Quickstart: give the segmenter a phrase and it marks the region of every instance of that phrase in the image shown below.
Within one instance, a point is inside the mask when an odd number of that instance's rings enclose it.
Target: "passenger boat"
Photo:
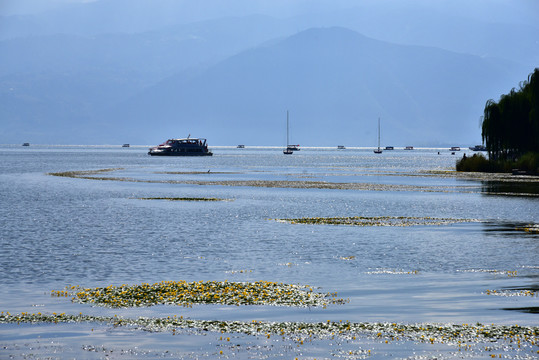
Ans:
[[[475,151],[485,151],[487,150],[485,146],[481,145],[476,145],[472,147],[469,147],[470,150]]]
[[[346,149],[344,145],[339,145],[336,147],[340,150]]]
[[[130,144],[126,143],[127,144],[123,144],[122,147],[130,147]]]
[[[241,144],[236,146],[238,147],[236,148],[240,149],[244,149],[245,147],[245,145]]]
[[[414,149],[413,146],[407,146],[403,149],[406,150],[413,150]]]
[[[386,150],[394,150],[394,147],[392,146],[387,146],[383,149]]]
[[[166,142],[155,147],[150,148],[148,154],[154,156],[212,156],[213,154],[208,148],[206,139],[200,138],[188,138],[172,139],[167,140]]]
[[[454,146],[450,148],[450,151],[460,151],[460,147],[456,146]]]
[[[21,145],[23,146],[30,146],[30,143],[26,142]]]

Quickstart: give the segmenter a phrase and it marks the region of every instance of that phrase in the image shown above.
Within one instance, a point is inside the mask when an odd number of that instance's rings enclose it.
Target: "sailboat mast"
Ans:
[[[378,120],[378,150],[380,150],[380,117]]]
[[[286,144],[288,148],[289,142],[289,112],[287,109],[287,140]]]
[[[378,154],[382,153],[382,150],[380,148],[380,118],[378,118],[378,146],[376,150],[374,150],[374,153]]]

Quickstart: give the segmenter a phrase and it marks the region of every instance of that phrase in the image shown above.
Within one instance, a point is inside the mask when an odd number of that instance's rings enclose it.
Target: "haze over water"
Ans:
[[[524,288],[537,291],[539,271],[539,233],[522,229],[537,229],[539,209],[539,182],[535,180],[458,177],[453,172],[455,161],[464,151],[452,156],[447,149],[393,150],[376,156],[371,149],[351,149],[309,148],[285,157],[279,148],[215,148],[213,157],[149,157],[145,147],[22,146],[2,146],[0,166],[0,311],[14,313],[29,312],[135,316],[180,316],[210,320],[323,322],[327,320],[359,322],[520,324],[538,326],[537,296],[519,296]],[[348,302],[320,308],[206,305],[111,309],[71,303],[68,298],[50,297],[51,290],[60,290],[69,285],[88,287],[159,282],[164,280],[217,281],[226,280],[238,282],[270,281],[313,286],[318,292],[335,293]],[[142,358],[170,351],[185,357],[213,357],[218,351],[217,334],[193,335],[169,339],[170,334],[150,333],[94,324],[23,325],[1,324],[0,342],[6,353],[23,359],[22,344],[33,344],[41,356],[51,351],[39,340],[52,335],[60,354],[82,357],[105,356],[88,351],[88,345],[135,352]],[[285,219],[349,217],[367,217],[373,221],[384,217],[417,219],[418,225],[395,219],[395,226],[356,226],[289,223]],[[51,176],[51,172],[115,169],[87,179]],[[336,344],[321,343],[305,351],[315,357],[330,356]],[[288,357],[278,343],[267,340],[273,350],[256,350],[271,358]],[[217,198],[227,201],[187,201],[141,200],[154,197]],[[392,349],[404,357],[424,346],[409,344]],[[373,344],[373,357],[385,358],[389,349]],[[261,344],[245,334],[236,341]],[[492,289],[506,295],[500,297],[486,294]],[[433,218],[453,221],[427,224]],[[235,353],[240,359],[251,352]],[[434,351],[448,351],[439,345]]]

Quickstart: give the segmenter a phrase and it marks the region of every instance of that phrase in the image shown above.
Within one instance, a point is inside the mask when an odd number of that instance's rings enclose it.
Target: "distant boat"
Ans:
[[[378,118],[378,145],[377,150],[374,150],[374,153],[377,154],[381,154],[382,152],[381,148],[380,147],[380,118]]]
[[[126,148],[131,146],[129,145],[131,144],[125,143],[127,144],[123,144],[122,147],[126,147]]]
[[[293,151],[298,151],[299,149],[299,145],[290,145],[289,142],[289,113],[287,109],[287,144],[286,149],[283,150],[283,154],[287,154],[288,155],[293,154]]]
[[[454,146],[450,148],[450,151],[460,151],[460,147],[456,146]]]
[[[472,147],[469,147],[470,150],[475,151],[487,151],[486,147],[482,145],[476,145]]]
[[[240,149],[244,149],[245,147],[246,146],[241,144],[236,146],[238,147],[236,148]]]
[[[21,145],[23,146],[30,146],[30,143],[26,142]]]
[[[338,145],[337,148],[341,150],[344,149],[346,149],[344,145]]]
[[[403,149],[406,150],[413,150],[414,149],[413,146],[407,146]]]
[[[392,146],[387,146],[383,149],[386,150],[394,150],[394,147]]]
[[[200,138],[191,138],[188,136],[187,138],[175,139],[168,139],[166,142],[155,147],[150,148],[148,154],[154,156],[213,156],[212,152],[208,150],[206,139]]]

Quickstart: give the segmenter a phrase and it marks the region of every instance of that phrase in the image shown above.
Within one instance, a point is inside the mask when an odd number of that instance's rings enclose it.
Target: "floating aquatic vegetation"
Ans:
[[[517,349],[521,353],[525,351],[532,354],[539,354],[536,347],[539,342],[539,327],[535,326],[467,324],[439,324],[355,323],[339,320],[314,323],[300,322],[265,322],[254,320],[250,322],[206,320],[194,320],[176,316],[164,318],[154,318],[140,317],[135,319],[115,316],[93,316],[80,314],[76,315],[52,313],[52,315],[23,313],[14,315],[2,312],[0,316],[0,323],[72,323],[93,322],[110,324],[116,326],[131,326],[148,331],[168,331],[174,334],[181,329],[220,333],[239,333],[256,336],[263,336],[269,339],[272,335],[285,336],[301,345],[304,340],[310,340],[314,338],[333,338],[338,337],[345,340],[354,340],[358,337],[366,337],[386,342],[404,340],[414,341],[433,344],[438,343],[455,346],[460,350],[471,350],[473,346],[488,344],[487,352],[496,349]]]
[[[534,234],[539,234],[539,225],[537,224],[532,224],[522,227],[517,227],[516,230]]]
[[[74,171],[69,171],[52,173],[48,173],[48,175],[62,177],[79,178],[90,177],[91,175],[95,175],[103,173],[115,171],[119,170],[123,170],[123,168],[109,168],[107,169],[90,170]]]
[[[211,171],[211,169],[207,170],[209,171],[180,171],[174,172],[176,171],[171,171],[155,172],[157,174],[182,175],[191,175],[212,174],[242,174],[241,172],[237,172],[217,171]]]
[[[488,273],[505,275],[509,277],[516,277],[517,275],[517,271],[506,270],[478,269],[470,269],[468,270],[457,270],[457,272],[461,272],[480,273]]]
[[[474,219],[437,218],[425,217],[395,217],[389,216],[369,217],[358,216],[354,217],[332,217],[326,218],[322,217],[310,218],[284,219],[276,219],[277,221],[295,224],[337,225],[366,226],[397,226],[402,227],[409,226],[432,225],[447,225],[456,223],[475,222],[480,222],[480,220]]]
[[[72,171],[49,173],[49,175],[82,179],[94,180],[149,183],[229,186],[241,186],[275,188],[327,189],[373,191],[410,191],[425,192],[460,193],[464,192],[481,193],[492,195],[505,195],[538,197],[539,193],[521,190],[516,192],[512,186],[511,191],[496,191],[489,187],[475,185],[465,186],[445,186],[433,185],[429,186],[394,184],[359,183],[354,182],[342,183],[338,182],[316,181],[265,180],[217,180],[213,181],[207,180],[161,180],[137,179],[125,177],[98,177],[97,174],[119,170],[124,170],[121,168],[82,171]],[[539,182],[538,177],[512,177],[508,175],[498,174],[478,175],[474,173],[463,173],[438,171],[425,171],[412,176],[420,176],[456,177],[474,180],[521,183],[535,185]],[[170,175],[179,174],[186,175],[217,174],[237,174],[233,172],[226,172],[197,171],[193,172],[161,172],[160,174]],[[385,173],[380,173],[376,176],[402,176],[405,174]],[[312,175],[304,174],[301,177],[307,177]]]
[[[513,182],[518,182],[535,183],[539,182],[539,177],[535,176],[516,176],[509,173],[493,173],[471,172],[463,172],[440,170],[425,170],[421,173],[444,177],[460,178],[464,179],[486,181]]]
[[[228,199],[214,198],[191,197],[146,197],[144,198],[137,198],[140,200],[159,200],[178,201],[229,201]]]
[[[280,263],[277,265],[282,266],[286,266],[288,267],[297,266],[297,264],[290,262],[286,263]]]
[[[251,273],[254,271],[251,269],[247,270],[233,270],[227,271],[225,272],[231,274],[246,273]]]
[[[244,282],[212,281],[187,282],[183,281],[164,281],[153,284],[127,285],[92,288],[82,288],[78,286],[71,286],[59,291],[53,290],[51,296],[71,296],[73,302],[86,303],[115,308],[120,307],[131,307],[150,306],[162,304],[171,305],[191,306],[197,304],[252,305],[293,306],[299,307],[318,306],[324,307],[330,304],[342,304],[347,300],[337,298],[337,293],[322,293],[314,292],[312,287],[263,281],[251,283]]]
[[[508,289],[504,290],[486,290],[485,293],[487,295],[497,296],[512,297],[519,297],[524,296],[537,297],[538,295],[538,291],[534,289]]]
[[[415,275],[420,274],[418,270],[407,271],[403,270],[387,269],[381,269],[379,270],[378,270],[366,272],[366,274],[371,275],[387,274],[394,275]]]
[[[125,177],[99,177],[94,175],[117,170],[124,170],[121,168],[115,169],[106,169],[83,171],[72,171],[53,173],[49,173],[49,175],[91,180],[115,181],[130,182],[176,184],[206,185],[227,186],[242,186],[272,188],[286,188],[319,189],[353,190],[376,191],[409,191],[432,192],[461,192],[463,187],[443,186],[420,186],[408,185],[386,184],[362,183],[344,183],[320,181],[301,181],[279,180],[223,180],[219,181],[183,180],[153,180],[137,179]]]

